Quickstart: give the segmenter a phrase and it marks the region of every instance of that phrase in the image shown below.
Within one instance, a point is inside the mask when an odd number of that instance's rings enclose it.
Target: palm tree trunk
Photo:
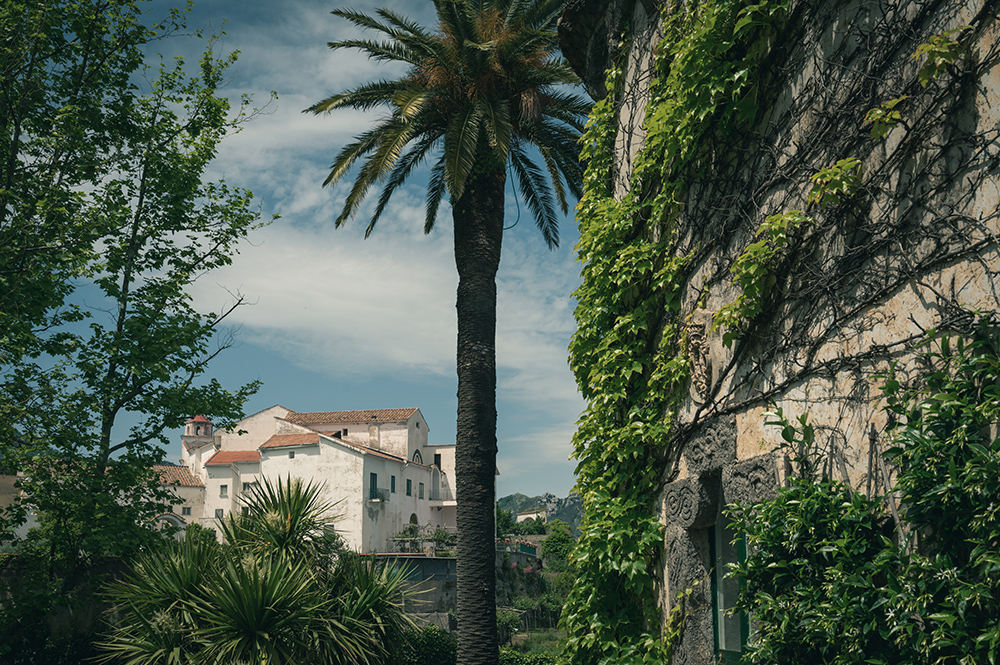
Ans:
[[[496,275],[500,260],[503,222],[505,173],[503,165],[484,164],[482,159],[467,181],[463,194],[453,208],[455,255],[459,276],[457,299],[458,336],[457,352],[458,396],[456,467],[457,503],[457,565],[458,665],[496,665],[498,661],[495,597],[495,479],[497,446],[496,433],[496,369],[495,346],[496,316]]]

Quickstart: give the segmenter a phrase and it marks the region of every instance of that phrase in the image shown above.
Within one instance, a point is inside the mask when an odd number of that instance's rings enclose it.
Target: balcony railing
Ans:
[[[431,491],[429,495],[429,500],[434,501],[454,501],[455,499],[452,491],[448,488],[442,488],[436,491]]]
[[[368,497],[369,501],[388,501],[390,493],[389,488],[369,488],[368,493]]]

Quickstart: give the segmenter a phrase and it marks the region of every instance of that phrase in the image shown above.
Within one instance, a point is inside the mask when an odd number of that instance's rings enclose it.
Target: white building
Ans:
[[[429,445],[427,424],[418,408],[301,413],[276,405],[238,421],[230,430],[215,431],[210,421],[199,415],[187,422],[182,437],[181,467],[190,470],[190,480],[179,482],[180,475],[160,473],[185,501],[173,510],[185,524],[195,522],[214,529],[219,519],[240,507],[240,494],[265,477],[272,482],[291,477],[324,484],[324,500],[336,504],[337,526],[350,547],[362,552],[387,551],[389,540],[410,524],[455,530],[457,505],[454,496],[455,445]]]

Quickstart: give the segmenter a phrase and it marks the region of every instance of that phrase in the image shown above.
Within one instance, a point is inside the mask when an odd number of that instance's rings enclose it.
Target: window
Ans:
[[[396,490],[396,479],[395,475],[391,475],[390,480],[390,492],[395,494]]]
[[[372,472],[370,475],[370,487],[369,498],[373,500],[378,499],[377,473]]]
[[[294,459],[295,455],[295,451],[289,451],[288,455],[289,459]]]
[[[224,484],[222,484],[221,486],[220,484],[220,489],[219,496],[222,497],[227,497],[228,495],[228,485]]]
[[[424,483],[420,482],[418,490],[419,490],[419,494],[418,498],[423,500],[424,496]]]
[[[412,461],[422,464],[422,456],[419,450],[415,450],[412,457]]]
[[[435,452],[434,457],[433,465],[438,467],[440,470],[441,466],[441,454]]]
[[[182,515],[185,516],[190,516],[191,514],[191,507],[187,506],[183,506],[185,507],[182,507]]]
[[[224,515],[224,510],[220,508],[215,510],[215,518],[218,519],[223,519]]]
[[[712,580],[712,594],[716,648],[720,663],[738,663],[748,634],[748,625],[747,616],[741,612],[734,612],[739,593],[740,581],[729,573],[728,564],[737,563],[745,558],[745,541],[729,528],[728,520],[720,515],[710,535],[711,557],[714,564]]]
[[[406,483],[406,495],[408,496],[412,496],[412,480],[407,478]]]

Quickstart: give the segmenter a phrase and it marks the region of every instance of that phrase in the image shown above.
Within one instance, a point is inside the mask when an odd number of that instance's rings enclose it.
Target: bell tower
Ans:
[[[184,432],[182,436],[182,449],[181,462],[190,468],[198,476],[198,468],[202,460],[208,457],[202,454],[207,451],[208,455],[215,453],[213,425],[208,419],[201,415],[197,415],[186,422]]]

